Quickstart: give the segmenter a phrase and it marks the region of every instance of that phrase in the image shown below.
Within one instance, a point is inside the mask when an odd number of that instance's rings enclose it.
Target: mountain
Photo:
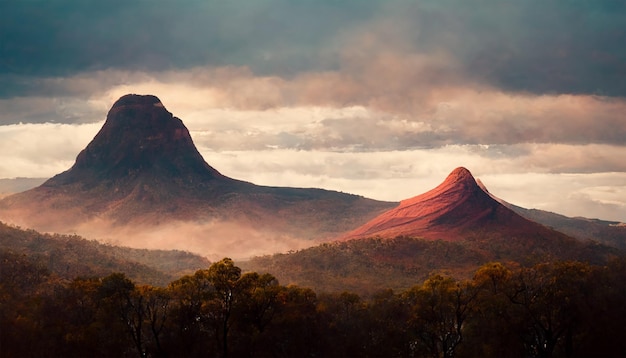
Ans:
[[[225,253],[243,256],[301,248],[310,245],[312,240],[338,236],[397,204],[327,190],[260,186],[227,177],[209,165],[197,150],[187,129],[181,120],[173,116],[156,96],[131,94],[121,97],[111,108],[102,128],[84,150],[79,153],[73,166],[35,188],[0,200],[0,219],[42,231],[79,234],[125,245],[153,248],[179,248],[218,257]]]
[[[371,293],[383,288],[405,289],[421,281],[434,272],[445,272],[460,278],[468,278],[477,268],[486,263],[496,261],[529,265],[555,260],[577,260],[597,264],[605,264],[614,257],[624,257],[624,252],[592,241],[581,241],[522,217],[501,203],[484,190],[466,168],[456,168],[439,186],[425,193],[403,201],[396,207],[385,212],[332,243],[328,243],[294,252],[254,258],[240,264],[245,269],[259,272],[266,271],[272,272],[282,282],[309,286],[322,291],[339,291],[347,289],[363,293]]]
[[[425,193],[403,201],[396,207],[382,214],[347,234],[342,239],[349,239],[378,236],[383,237],[409,236],[450,241],[464,240],[469,236],[495,233],[512,236],[552,235],[556,233],[539,224],[527,220],[506,207],[492,197],[479,186],[476,180],[467,168],[459,167],[452,171],[444,181],[437,187]]]

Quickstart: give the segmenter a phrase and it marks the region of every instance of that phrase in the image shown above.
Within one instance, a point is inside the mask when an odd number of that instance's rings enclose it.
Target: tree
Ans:
[[[414,349],[416,354],[427,354],[433,357],[453,357],[457,347],[463,340],[464,324],[470,310],[470,306],[476,297],[476,292],[471,284],[457,281],[452,278],[436,274],[427,279],[422,286],[417,286],[405,293],[405,298],[413,310],[410,322],[417,339],[414,343]]]
[[[162,335],[170,313],[170,306],[171,296],[168,290],[161,288],[157,288],[150,286],[140,286],[137,291],[137,296],[141,298],[138,302],[143,305],[142,310],[145,322],[143,325],[144,329],[145,340],[150,342],[150,346],[148,346],[148,352],[152,351],[156,356],[164,356],[165,352],[161,340]]]
[[[115,317],[125,328],[139,356],[143,357],[147,355],[144,343],[143,326],[146,314],[143,304],[143,297],[136,292],[135,288],[135,284],[122,273],[113,273],[103,279],[99,291],[99,297],[102,299],[105,306],[104,315],[111,318]],[[110,328],[117,326],[114,321],[108,321],[111,325]],[[112,317],[107,312],[113,312]]]
[[[234,352],[238,355],[243,355],[256,356],[258,345],[262,341],[267,328],[273,320],[275,316],[281,312],[283,307],[279,301],[278,297],[282,289],[275,277],[270,274],[259,275],[255,271],[242,275],[237,284],[238,288],[238,295],[235,299],[231,318],[233,330],[230,335],[237,348]]]
[[[37,336],[41,329],[37,315],[39,304],[38,296],[42,293],[44,285],[50,274],[43,264],[39,261],[26,256],[2,250],[0,254],[0,356],[22,356],[30,354],[36,355],[37,350],[42,347],[32,343],[39,341]],[[46,353],[43,350],[40,354]]]
[[[513,271],[499,262],[493,262],[482,265],[475,273],[472,282],[477,294],[470,315],[471,319],[467,321],[464,339],[473,344],[465,344],[459,348],[458,354],[465,356],[487,356],[492,357],[515,356],[521,356],[525,355],[523,345],[520,340],[518,312],[507,296],[513,275]]]
[[[366,319],[367,304],[355,293],[345,291],[340,293],[320,295],[317,311],[320,317],[321,328],[324,333],[325,342],[324,346],[328,350],[322,354],[328,356],[342,357],[347,356],[362,356],[366,354],[367,345],[369,332],[367,328]]]
[[[318,299],[316,294],[312,289],[291,285],[280,289],[277,299],[280,309],[272,320],[272,324],[266,328],[268,336],[272,338],[267,342],[271,342],[272,346],[265,349],[269,356],[296,357],[315,356],[319,356],[319,343],[322,337],[322,333],[328,332],[318,332],[319,320],[319,316],[317,310]]]
[[[193,275],[186,275],[170,283],[167,289],[171,296],[172,302],[170,313],[171,318],[169,322],[172,327],[170,333],[170,350],[178,352],[183,356],[194,356],[200,353],[218,349],[210,344],[214,341],[209,333],[213,333],[214,331],[207,332],[208,319],[207,314],[203,311],[207,306],[203,307],[207,301],[211,299],[213,287],[209,279],[209,269],[197,270]]]
[[[50,355],[54,355],[70,357],[74,356],[105,355],[106,350],[102,334],[105,328],[99,321],[99,312],[101,308],[101,301],[98,296],[101,285],[101,279],[94,277],[90,278],[76,278],[64,287],[55,292],[55,296],[49,297],[46,309],[47,331],[56,338],[58,342],[63,342],[58,347],[62,349],[56,353],[50,352]]]
[[[369,346],[367,350],[371,356],[382,357],[386,356],[393,357],[405,357],[410,355],[409,343],[411,340],[409,334],[409,328],[408,324],[411,313],[411,307],[404,302],[402,295],[395,294],[391,289],[387,289],[374,294],[368,305]]]
[[[225,258],[220,261],[213,264],[209,267],[208,274],[208,280],[213,286],[212,299],[204,303],[205,311],[214,322],[218,325],[219,329],[216,330],[218,341],[221,345],[221,349],[223,357],[227,357],[229,352],[228,341],[228,334],[231,327],[231,316],[234,302],[236,301],[240,288],[239,280],[241,277],[241,269],[234,265],[233,259]]]
[[[573,354],[573,336],[581,319],[584,297],[586,278],[590,271],[589,265],[581,262],[556,262],[535,265],[534,267],[521,269],[519,273],[515,278],[508,294],[510,301],[521,308],[521,318],[525,327],[524,341],[528,353],[536,357],[550,357],[559,343],[567,357]]]

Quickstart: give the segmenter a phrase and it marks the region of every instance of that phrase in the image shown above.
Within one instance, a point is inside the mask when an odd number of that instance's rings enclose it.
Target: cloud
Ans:
[[[435,60],[413,59],[421,65],[389,66],[389,71],[395,67],[397,80],[383,82],[388,77],[383,70],[360,72],[354,76],[340,72],[310,73],[290,79],[257,76],[245,68],[195,68],[188,71],[174,71],[144,75],[140,81],[110,87],[98,98],[99,102],[112,102],[121,95],[132,92],[157,94],[169,110],[186,121],[204,116],[207,124],[216,124],[211,116],[218,114],[227,118],[229,112],[241,120],[246,114],[264,118],[266,126],[279,133],[284,130],[271,126],[283,120],[280,116],[289,111],[300,111],[302,116],[311,117],[304,110],[335,112],[344,112],[360,108],[351,119],[342,114],[340,121],[332,116],[320,119],[317,135],[332,139],[342,138],[346,141],[342,144],[332,140],[326,146],[354,146],[372,142],[374,148],[430,147],[451,144],[506,144],[532,142],[581,144],[596,143],[622,144],[626,135],[626,126],[621,115],[626,109],[626,99],[581,95],[538,95],[510,93],[470,83],[467,79],[457,78],[458,85],[446,80],[437,85],[433,79],[421,84],[417,73],[428,72]],[[312,128],[295,128],[298,120],[294,119],[293,129],[307,138],[299,138],[298,143],[305,143],[312,148],[317,148],[316,138]],[[250,124],[253,128],[261,125],[258,121]],[[367,139],[358,132],[371,135]],[[273,120],[266,115],[276,115]]]
[[[282,73],[306,70],[325,62],[323,48],[339,29],[367,20],[376,13],[377,1],[344,1],[340,4],[333,1],[319,1],[261,0],[253,2],[227,2],[216,0],[191,0],[184,3],[161,2],[157,5],[143,1],[110,0],[105,2],[100,1],[34,3],[30,2],[0,2],[0,31],[5,34],[2,48],[0,73],[46,76],[68,76],[80,72],[111,69],[122,69],[147,71],[194,67],[201,64],[249,66],[262,71],[278,71]]]
[[[259,150],[253,149],[224,150],[211,148],[212,144],[192,130],[191,134],[200,151],[207,162],[225,175],[257,184],[272,186],[315,187],[346,192],[380,200],[399,201],[422,193],[435,187],[457,166],[465,166],[484,182],[492,193],[510,202],[527,207],[549,210],[564,214],[626,221],[624,186],[626,169],[621,158],[626,157],[626,150],[624,146],[545,144],[490,145],[450,145],[434,148],[374,151],[328,151],[285,148]],[[80,125],[42,124],[26,124],[0,127],[0,177],[34,176],[49,177],[68,169],[78,153],[96,133],[102,123]]]
[[[11,97],[39,91],[33,78],[65,77],[87,72],[110,70],[149,72],[206,66],[215,67],[231,66],[246,67],[263,76],[290,77],[305,73],[344,70],[358,72],[370,69],[357,67],[360,57],[379,53],[382,60],[390,52],[416,57],[444,54],[463,73],[475,82],[507,91],[543,94],[581,94],[626,96],[626,83],[614,80],[626,76],[624,38],[626,31],[626,4],[618,1],[598,2],[579,0],[563,2],[482,0],[476,3],[455,0],[431,1],[316,1],[262,0],[251,3],[196,0],[187,1],[183,4],[163,2],[155,6],[144,1],[113,1],[57,2],[40,3],[7,1],[0,2],[0,32],[5,34],[0,52],[0,95]],[[430,78],[440,82],[442,74],[434,71]]]
[[[487,186],[491,193],[511,203],[527,208],[533,208],[555,212],[567,216],[578,216],[626,222],[626,173],[622,172],[609,172],[607,173],[572,174],[535,173],[527,173],[484,175],[481,179]]]
[[[92,239],[111,244],[139,248],[171,250],[175,249],[193,252],[204,256],[212,260],[218,260],[224,257],[231,257],[235,259],[248,259],[252,257],[301,249],[315,245],[318,241],[289,236],[282,233],[261,232],[257,229],[238,222],[221,221],[189,222],[172,221],[164,224],[155,225],[117,226],[105,220],[93,219],[75,228],[76,231]]]
[[[115,0],[74,3],[0,2],[0,32],[6,34],[0,47],[0,150],[0,177],[27,176],[50,176],[68,168],[79,151],[92,138],[114,100],[127,93],[155,94],[170,112],[183,120],[209,163],[230,176],[270,185],[318,186],[394,200],[429,189],[455,167],[464,164],[476,174],[503,175],[625,172],[626,104],[625,59],[626,3],[575,0],[566,2],[481,0],[473,3],[457,0],[425,1],[393,1],[261,0],[251,3],[193,0],[181,4]],[[555,193],[578,200],[569,204],[596,206],[581,199],[597,191],[566,192],[554,186]],[[542,178],[554,184],[557,177],[547,176]],[[609,198],[597,204],[607,209]]]
[[[0,177],[6,178],[19,177],[48,177],[66,170],[70,168],[79,152],[84,148],[95,135],[102,125],[102,123],[75,125],[47,123],[43,124],[20,124],[5,126],[0,126]]]
[[[187,123],[205,121],[204,130],[217,132],[228,122],[229,137],[235,142],[246,142],[249,149],[256,144],[247,135],[257,131],[256,147],[261,150],[264,145],[299,146],[303,149],[352,148],[362,147],[374,150],[440,146],[450,144],[481,144],[550,143],[585,144],[594,143],[623,144],[626,137],[626,123],[621,119],[626,110],[626,99],[581,95],[540,95],[509,93],[470,82],[437,58],[402,58],[388,53],[384,60],[373,58],[363,66],[371,66],[371,71],[307,73],[293,78],[257,76],[248,69],[239,67],[205,68],[149,73],[133,73],[114,71],[104,71],[69,78],[43,81],[48,86],[59,88],[59,92],[92,94],[87,98],[71,95],[63,97],[27,97],[1,100],[7,108],[0,117],[4,124],[53,122],[68,123],[87,123],[102,120],[111,104],[126,93],[149,93],[158,95],[170,111]],[[441,83],[437,83],[439,76],[433,76],[430,70],[443,73]],[[279,124],[287,118],[292,122],[290,126]],[[236,148],[225,143],[224,149]]]
[[[428,53],[443,50],[461,65],[462,71],[479,82],[508,91],[541,94],[592,94],[624,97],[626,93],[626,83],[612,80],[626,75],[626,69],[623,64],[626,57],[626,48],[618,45],[625,37],[626,4],[622,2],[594,2],[579,0],[564,2],[548,2],[537,0],[510,2],[487,0],[472,2],[452,0],[434,2],[424,1],[408,2],[400,6],[396,3],[387,3],[387,16],[410,24],[411,31],[404,36],[413,45],[418,53]]]

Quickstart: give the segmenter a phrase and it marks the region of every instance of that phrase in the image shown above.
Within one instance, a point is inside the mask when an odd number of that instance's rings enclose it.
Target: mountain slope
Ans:
[[[78,156],[72,168],[51,178],[39,187],[0,200],[0,219],[44,231],[74,233],[138,247],[187,249],[217,258],[222,255],[243,256],[310,246],[310,240],[334,237],[361,224],[395,204],[327,190],[260,186],[226,177],[206,163],[197,150],[187,129],[181,120],[171,115],[156,96],[125,95],[113,105],[101,130]]]
[[[343,236],[343,239],[349,239],[378,236],[383,237],[409,236],[450,241],[463,240],[469,235],[478,235],[482,233],[497,233],[510,236],[545,235],[555,233],[543,226],[523,218],[501,204],[480,188],[472,175],[467,169],[460,167],[451,172],[447,178],[437,187],[425,193],[403,201],[396,207],[382,214],[360,227]]]

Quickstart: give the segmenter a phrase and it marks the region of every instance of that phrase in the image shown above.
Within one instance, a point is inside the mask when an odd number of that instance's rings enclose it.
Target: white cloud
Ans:
[[[90,142],[102,125],[102,123],[97,123],[77,125],[44,123],[45,124],[18,124],[6,126],[0,126],[0,177],[4,178],[19,177],[48,177],[68,169],[73,163],[79,152]]]
[[[554,212],[568,216],[579,216],[626,222],[626,173],[620,172],[607,172],[609,173],[563,174],[539,173],[526,173],[491,175],[487,175],[481,178],[491,193],[511,203],[528,208],[535,208]]]

